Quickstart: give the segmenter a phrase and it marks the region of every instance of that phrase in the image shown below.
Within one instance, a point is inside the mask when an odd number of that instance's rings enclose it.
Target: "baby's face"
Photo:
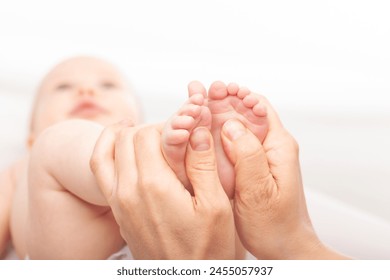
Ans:
[[[84,58],[73,58],[62,63],[53,69],[44,79],[37,96],[32,118],[32,126],[31,131],[34,138],[47,127],[60,121],[75,118],[80,118],[95,121],[105,126],[119,121],[125,118],[132,118],[136,124],[138,115],[136,111],[136,107],[130,94],[130,90],[126,82],[119,72],[111,65],[104,61],[93,58]]]

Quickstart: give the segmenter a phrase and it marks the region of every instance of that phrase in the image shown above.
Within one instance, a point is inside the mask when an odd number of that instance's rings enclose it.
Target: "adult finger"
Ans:
[[[161,151],[161,125],[149,125],[138,130],[134,136],[134,152],[137,169],[138,178],[141,182],[140,186],[147,188],[150,186],[155,186],[156,176],[167,178],[177,178],[167,163]],[[163,192],[170,187],[168,183],[163,185],[158,185],[159,190]]]
[[[109,201],[112,195],[112,193],[115,187],[115,166],[114,159],[115,143],[117,136],[118,132],[125,126],[133,125],[130,120],[125,120],[121,122],[107,127],[106,127],[101,134],[96,143],[90,160],[90,167],[105,198]]]
[[[241,192],[247,188],[265,188],[271,187],[267,184],[264,184],[264,180],[267,180],[271,175],[269,166],[266,154],[258,138],[238,120],[233,119],[226,122],[223,126],[221,136],[225,151],[234,166],[236,174],[236,191]],[[268,192],[267,188],[263,190]]]
[[[213,139],[209,130],[205,127],[198,127],[191,133],[190,140],[190,144],[187,148],[186,161],[186,169],[187,175],[193,187],[195,196],[196,199],[212,201],[216,201],[221,194],[226,197],[219,179],[217,168],[215,151],[214,148]]]
[[[130,191],[135,188],[135,186],[137,179],[137,168],[135,160],[133,139],[136,132],[139,128],[135,127],[128,127],[121,129],[118,133],[117,138],[115,144],[115,167],[117,182],[117,187],[116,191],[121,192],[120,195],[126,195],[127,191]]]

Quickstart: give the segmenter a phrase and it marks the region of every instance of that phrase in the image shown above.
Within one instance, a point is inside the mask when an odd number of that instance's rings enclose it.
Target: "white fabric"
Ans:
[[[129,246],[124,246],[122,249],[115,253],[111,255],[108,259],[109,260],[132,260],[133,258],[133,257],[128,247]]]
[[[108,258],[106,259],[111,260],[131,260],[134,258],[133,257],[128,247],[126,246],[125,245],[122,249],[117,252],[113,254]],[[16,253],[12,247],[9,247],[4,259],[7,260],[17,260],[19,259]],[[27,255],[26,257],[25,260],[29,259]]]

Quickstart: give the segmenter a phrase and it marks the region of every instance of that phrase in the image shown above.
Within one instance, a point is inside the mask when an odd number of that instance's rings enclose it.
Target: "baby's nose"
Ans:
[[[92,96],[97,94],[98,93],[96,88],[92,86],[88,86],[84,85],[85,86],[80,86],[78,90],[78,94],[82,96],[89,95],[87,96]]]

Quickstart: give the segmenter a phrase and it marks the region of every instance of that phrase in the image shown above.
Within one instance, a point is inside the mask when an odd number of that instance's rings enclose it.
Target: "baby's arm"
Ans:
[[[12,176],[13,168],[11,167],[6,170],[0,173],[0,258],[4,253],[10,239],[10,212],[12,200],[12,196],[14,187],[14,181]]]

